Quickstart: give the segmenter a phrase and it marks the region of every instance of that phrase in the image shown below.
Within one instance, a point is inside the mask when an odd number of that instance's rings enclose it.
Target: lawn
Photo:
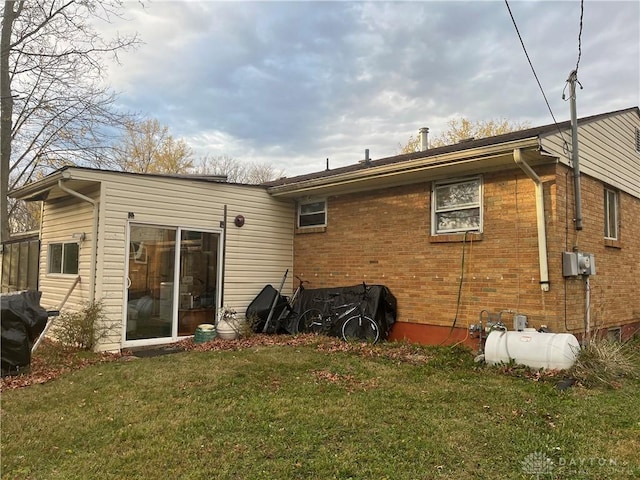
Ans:
[[[447,347],[431,348],[400,344],[350,345],[333,339],[284,337],[277,341],[259,338],[242,343],[216,341],[181,353],[127,361],[113,359],[69,371],[48,382],[2,392],[2,479],[10,479],[324,479],[394,479],[640,478],[640,419],[638,415],[640,381],[624,380],[617,389],[556,388],[560,376],[541,375],[510,367],[495,368],[477,365],[468,350]]]

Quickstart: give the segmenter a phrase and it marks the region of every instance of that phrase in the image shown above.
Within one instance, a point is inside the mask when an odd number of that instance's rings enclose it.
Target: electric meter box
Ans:
[[[594,254],[592,254],[581,252],[563,252],[563,276],[567,277],[583,275],[595,275],[596,271],[595,266],[595,259]]]

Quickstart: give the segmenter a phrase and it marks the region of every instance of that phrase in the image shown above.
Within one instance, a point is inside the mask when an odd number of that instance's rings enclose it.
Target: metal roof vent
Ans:
[[[423,127],[419,129],[419,143],[420,151],[426,151],[428,148],[428,138],[429,128],[427,127]]]
[[[369,154],[369,149],[365,149],[365,157],[363,161],[362,159],[359,163],[363,164],[366,166],[370,165],[371,162]]]

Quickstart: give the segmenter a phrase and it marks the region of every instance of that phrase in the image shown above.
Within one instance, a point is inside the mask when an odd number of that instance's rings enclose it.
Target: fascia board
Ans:
[[[403,162],[377,166],[371,166],[342,174],[330,175],[305,181],[270,187],[268,191],[272,196],[292,196],[306,193],[315,189],[334,187],[362,182],[374,178],[387,177],[391,178],[400,174],[440,168],[458,163],[465,164],[503,155],[509,155],[512,163],[511,157],[513,150],[517,148],[522,149],[539,148],[539,141],[538,136],[497,145],[454,152],[441,155],[425,157]]]
[[[8,197],[23,200],[27,200],[25,201],[40,199],[40,197],[56,186],[57,186],[59,180],[63,178],[63,172],[58,172],[49,176],[48,176],[43,179],[23,186],[13,190],[8,193]]]

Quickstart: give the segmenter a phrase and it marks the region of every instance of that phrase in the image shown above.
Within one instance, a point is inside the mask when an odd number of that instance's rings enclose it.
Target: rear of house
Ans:
[[[583,230],[575,230],[573,171],[563,145],[571,139],[569,122],[374,161],[366,159],[356,165],[274,182],[269,191],[273,196],[297,201],[294,270],[314,287],[328,287],[363,282],[386,285],[398,299],[398,318],[390,337],[428,343],[465,341],[474,346],[476,341],[468,338],[468,327],[491,315],[500,315],[510,329],[515,314],[525,315],[530,326],[581,335],[588,330],[603,329],[628,338],[640,326],[640,282],[637,275],[640,261],[640,122],[637,107],[579,120]],[[595,275],[568,275],[563,274],[563,251],[594,254]]]
[[[69,167],[11,193],[15,198],[44,201],[39,280],[43,306],[54,309],[68,297],[66,307],[78,309],[85,302],[100,300],[104,305],[109,333],[98,348],[108,350],[175,341],[193,333],[197,324],[214,321],[216,309],[224,305],[242,313],[266,283],[277,284],[287,268],[310,283],[309,288],[337,287],[362,283],[387,285],[398,301],[398,317],[389,337],[433,344],[464,341],[474,347],[477,340],[469,338],[469,327],[490,316],[499,317],[510,327],[515,315],[526,315],[529,326],[582,335],[598,329],[626,339],[640,327],[640,256],[640,113],[636,107],[579,120],[580,185],[583,230],[576,229],[574,168],[566,154],[571,137],[568,122],[377,160],[366,159],[353,165],[255,186],[226,184],[219,179],[135,174]],[[571,272],[563,262],[579,257],[595,260],[587,270]],[[284,293],[292,292],[289,281]]]

